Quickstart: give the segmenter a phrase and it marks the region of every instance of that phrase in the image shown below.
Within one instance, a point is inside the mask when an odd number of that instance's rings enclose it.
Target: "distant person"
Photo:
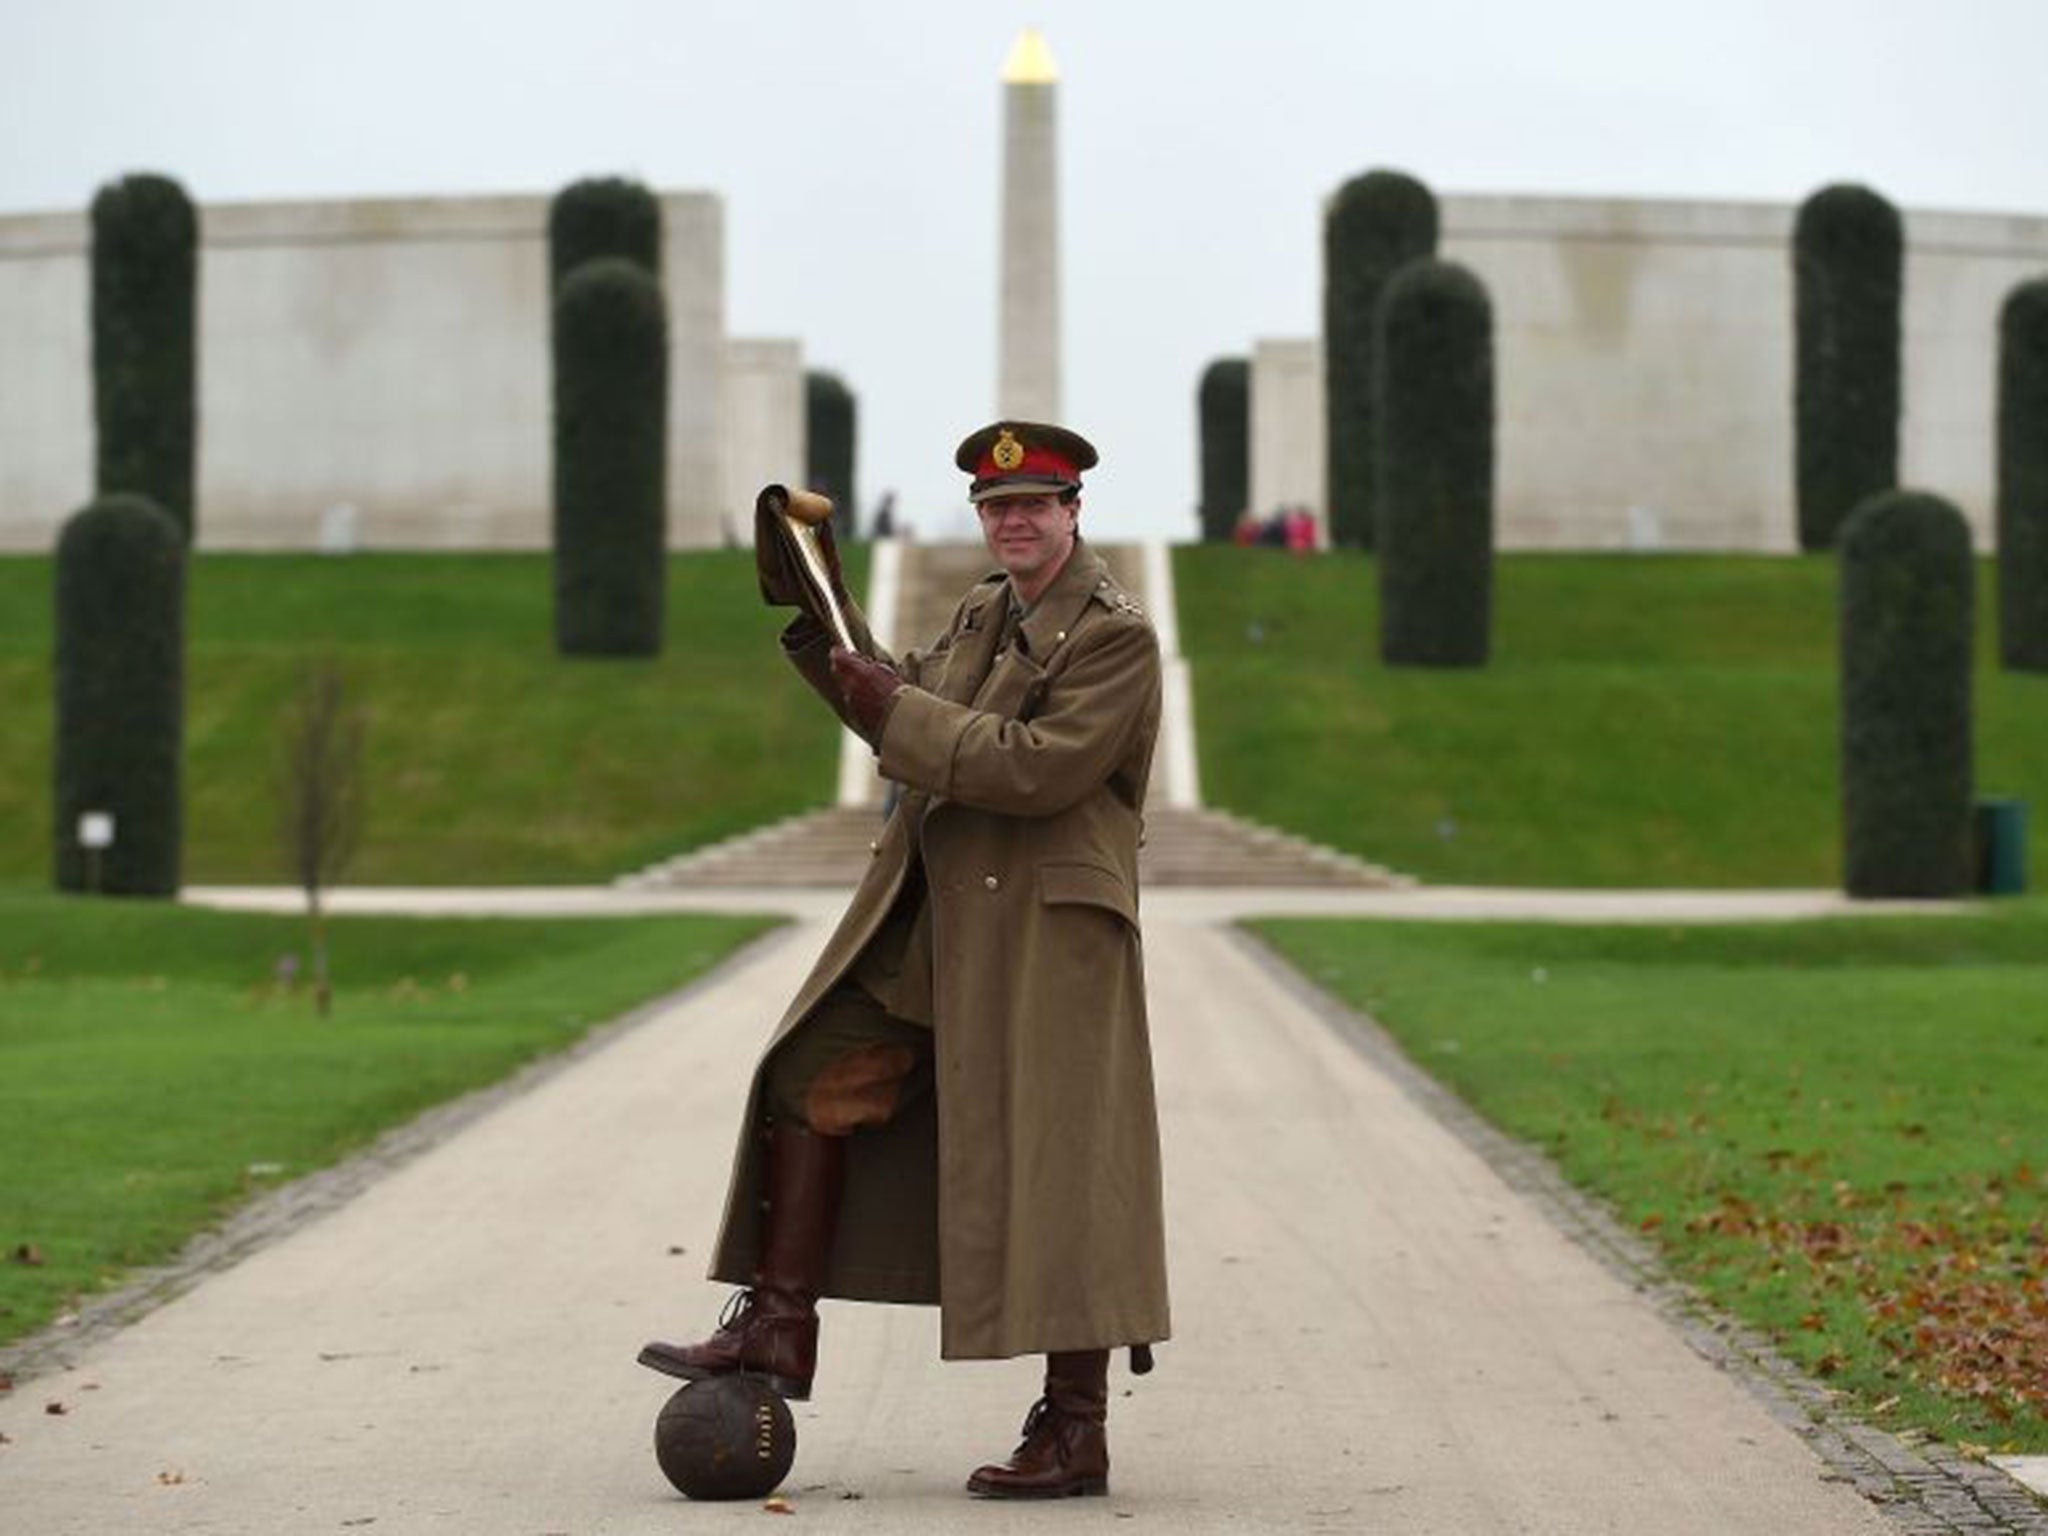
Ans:
[[[840,649],[810,607],[773,523],[756,524],[761,587],[768,600],[806,609],[782,634],[782,651],[835,712],[878,751],[882,774],[903,788],[851,905],[756,1066],[711,1275],[745,1287],[707,1340],[646,1345],[640,1362],[686,1380],[755,1371],[786,1397],[808,1399],[815,1375],[819,1297],[939,1305],[942,1357],[961,1360],[1046,1353],[1044,1389],[1009,1460],[975,1470],[968,1491],[996,1499],[1106,1493],[1108,1374],[1111,1348],[1131,1345],[1138,1370],[1169,1330],[1157,1124],[1138,922],[1138,839],[1161,707],[1161,662],[1150,622],[1078,534],[1082,473],[1098,461],[1087,441],[1057,426],[1005,420],[968,436],[955,454],[997,573],[969,588],[942,635],[898,661],[881,652],[841,584],[829,534],[820,529],[833,589],[861,653]]]
[[[1238,547],[1251,547],[1259,542],[1261,527],[1259,520],[1249,508],[1239,514],[1233,527],[1232,542]]]
[[[894,491],[885,491],[881,497],[871,523],[872,537],[876,539],[886,539],[895,536],[895,513],[896,499]]]
[[[1315,522],[1313,514],[1306,505],[1297,505],[1284,512],[1284,545],[1291,553],[1302,554],[1312,552],[1315,547]]]

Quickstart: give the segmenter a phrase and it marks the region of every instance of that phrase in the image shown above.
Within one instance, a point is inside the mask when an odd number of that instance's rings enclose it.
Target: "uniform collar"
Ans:
[[[1031,607],[1020,627],[1026,654],[1043,663],[1064,639],[1106,575],[1103,559],[1077,534],[1072,551],[1052,583]],[[1004,582],[1010,602],[1018,601],[1014,586]]]

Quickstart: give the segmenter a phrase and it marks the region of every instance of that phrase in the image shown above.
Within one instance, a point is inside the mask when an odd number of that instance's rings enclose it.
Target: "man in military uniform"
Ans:
[[[1005,420],[970,435],[956,452],[997,570],[970,589],[937,641],[896,661],[880,650],[844,591],[827,536],[829,576],[860,651],[845,651],[809,611],[784,630],[781,647],[804,678],[879,753],[881,772],[903,789],[849,909],[776,1031],[754,1077],[711,1277],[744,1286],[708,1340],[646,1346],[641,1362],[685,1379],[758,1371],[789,1398],[809,1397],[816,1363],[818,1297],[939,1305],[945,1359],[1047,1354],[1045,1388],[1010,1459],[975,1471],[968,1490],[992,1498],[1106,1493],[1107,1372],[1111,1348],[1131,1345],[1137,1369],[1169,1333],[1156,1113],[1139,944],[1137,846],[1161,703],[1158,647],[1147,618],[1078,535],[1082,473],[1098,461],[1087,441],[1059,427]],[[802,606],[802,588],[780,544],[757,534],[764,597]]]

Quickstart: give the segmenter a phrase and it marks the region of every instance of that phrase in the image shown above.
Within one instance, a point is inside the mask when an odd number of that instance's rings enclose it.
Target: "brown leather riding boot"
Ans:
[[[973,1473],[967,1484],[969,1493],[988,1498],[1050,1498],[1107,1494],[1109,1462],[1106,1439],[1108,1349],[1049,1353],[1044,1396],[1031,1408],[1023,1427],[1023,1441],[1005,1464],[983,1466]]]
[[[766,1173],[767,1197],[761,1248],[752,1286],[734,1295],[710,1338],[687,1346],[652,1341],[639,1352],[639,1364],[691,1381],[743,1371],[762,1375],[780,1396],[797,1401],[809,1399],[815,1371],[818,1330],[816,1302],[828,1268],[844,1179],[846,1137],[819,1135],[799,1125],[775,1126],[769,1134]]]

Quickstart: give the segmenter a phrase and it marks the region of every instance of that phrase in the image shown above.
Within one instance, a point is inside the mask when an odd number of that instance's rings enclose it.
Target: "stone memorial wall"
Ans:
[[[726,412],[724,501],[733,512],[726,536],[731,542],[751,542],[753,506],[760,489],[768,483],[801,484],[806,465],[806,398],[801,344],[797,340],[774,338],[734,338],[726,343],[724,368]]]
[[[1444,196],[1440,254],[1473,268],[1490,290],[1495,324],[1498,441],[1498,541],[1504,548],[1680,548],[1788,551],[1794,547],[1791,205],[1519,197]],[[1937,491],[1963,507],[1980,547],[1988,545],[1992,520],[1997,311],[2013,285],[2048,270],[2048,218],[1907,211],[1901,480]],[[1321,514],[1321,380],[1301,377],[1296,340],[1255,346],[1252,479],[1256,510],[1308,499]]]
[[[218,549],[533,548],[547,544],[551,501],[550,391],[545,197],[470,198],[217,205],[202,209],[199,376],[199,546]],[[0,549],[48,549],[62,520],[92,494],[93,463],[87,217],[75,214],[0,218],[0,525]],[[674,545],[716,543],[723,527],[723,368],[725,356],[722,204],[713,194],[663,194],[663,282],[670,332],[669,528]]]

